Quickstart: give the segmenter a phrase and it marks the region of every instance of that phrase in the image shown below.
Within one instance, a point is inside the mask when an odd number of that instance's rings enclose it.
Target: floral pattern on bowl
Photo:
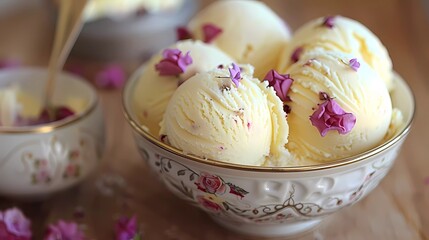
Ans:
[[[365,194],[368,185],[378,184],[377,180],[373,181],[375,176],[377,176],[377,170],[388,170],[392,165],[388,164],[381,168],[373,169],[369,174],[365,175],[360,185],[353,190],[339,196],[329,196],[322,201],[323,204],[296,200],[295,196],[298,186],[291,182],[287,198],[281,202],[274,202],[258,205],[254,205],[246,201],[246,197],[250,192],[216,174],[212,174],[205,171],[199,172],[177,161],[155,154],[156,159],[154,163],[160,173],[171,176],[165,178],[167,185],[172,187],[183,196],[210,214],[244,220],[256,223],[283,222],[290,220],[303,220],[313,217],[322,217],[335,211],[340,208],[353,204],[359,200]],[[144,149],[140,148],[143,157],[150,157],[149,153]],[[384,158],[379,162],[385,162]],[[378,165],[375,162],[373,166]]]

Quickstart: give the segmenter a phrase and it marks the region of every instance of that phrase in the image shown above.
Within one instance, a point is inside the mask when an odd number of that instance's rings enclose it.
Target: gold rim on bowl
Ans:
[[[95,109],[98,104],[99,99],[97,93],[92,86],[88,83],[82,78],[78,76],[72,75],[65,72],[61,72],[62,75],[67,75],[72,76],[75,80],[80,82],[90,89],[94,96],[94,101],[91,102],[89,107],[86,108],[83,112],[72,117],[65,118],[64,120],[56,121],[50,123],[31,126],[11,127],[0,127],[0,134],[14,134],[37,133],[48,133],[53,131],[64,127],[76,122],[89,116]],[[42,71],[44,68],[25,68],[25,70],[36,71]],[[13,70],[4,70],[7,71],[18,71],[21,69],[15,69]]]
[[[127,121],[135,131],[136,131],[147,140],[159,147],[173,154],[196,162],[213,166],[245,171],[270,172],[304,172],[329,169],[348,165],[365,160],[384,151],[392,146],[405,137],[410,132],[412,124],[414,120],[416,105],[415,97],[409,85],[400,77],[399,77],[407,88],[411,95],[412,107],[413,107],[408,121],[402,131],[397,134],[393,137],[382,144],[376,147],[359,154],[349,157],[340,159],[330,162],[312,165],[300,166],[276,167],[253,166],[249,165],[243,165],[201,158],[194,155],[184,153],[180,150],[162,142],[144,129],[132,116],[129,111],[125,97],[128,89],[132,85],[138,80],[139,73],[143,70],[140,67],[131,77],[124,87],[122,93],[122,102],[123,112]]]

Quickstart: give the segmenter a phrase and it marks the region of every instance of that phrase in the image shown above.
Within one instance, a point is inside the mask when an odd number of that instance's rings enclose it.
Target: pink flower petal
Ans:
[[[191,39],[193,38],[192,33],[185,27],[179,27],[176,29],[176,33],[178,41],[182,40]]]
[[[155,69],[158,71],[160,76],[173,76],[178,75],[185,72],[187,68],[193,61],[190,55],[190,52],[187,52],[184,56],[182,53],[179,49],[165,49],[162,54],[163,58],[159,63],[155,65]]]
[[[98,87],[105,88],[118,88],[122,87],[125,81],[126,77],[125,71],[124,70],[121,66],[117,65],[111,65],[106,67],[96,74],[95,81],[95,82]]]
[[[32,235],[31,228],[31,223],[18,208],[11,208],[3,212],[2,217],[0,221],[0,236],[9,234],[10,236],[16,238],[5,238],[9,239],[30,240]]]
[[[228,68],[230,75],[230,77],[234,84],[238,87],[240,83],[241,77],[241,70],[239,66],[234,63],[232,63],[232,68]]]
[[[329,16],[325,17],[325,18],[322,24],[322,25],[332,29],[334,26],[334,24],[335,16]]]
[[[218,35],[222,33],[223,30],[215,25],[210,23],[209,23],[202,25],[203,35],[203,41],[206,43],[211,43]]]
[[[319,131],[322,137],[326,135],[328,131],[335,130],[340,134],[344,135],[350,132],[354,126],[356,122],[356,117],[351,113],[346,113],[338,104],[335,100],[331,98],[325,93],[321,92],[320,95],[321,100],[324,100],[324,102],[318,106],[318,107],[310,117],[310,120],[313,126],[315,126]]]
[[[350,60],[349,63],[350,68],[351,68],[355,71],[357,71],[359,69],[360,65],[360,64],[356,58],[354,58]]]
[[[116,240],[130,240],[141,234],[138,229],[136,216],[134,216],[130,218],[126,217],[121,218],[116,222],[115,229]]]
[[[291,78],[289,74],[280,74],[278,73],[274,70],[270,70],[263,79],[268,81],[269,85],[273,87],[275,91],[277,96],[283,101],[290,101],[290,99],[287,95],[290,88],[294,80]]]
[[[0,60],[0,69],[16,68],[21,66],[22,64],[19,60],[11,59],[3,59],[5,60]]]
[[[45,233],[44,240],[56,240],[60,239],[69,240],[85,240],[85,236],[84,232],[80,229],[77,223],[73,222],[68,222],[61,220],[60,219],[57,223],[49,225],[47,232]]]
[[[291,56],[291,60],[295,63],[295,62],[299,61],[300,56],[302,53],[304,49],[303,47],[297,47],[294,51]]]

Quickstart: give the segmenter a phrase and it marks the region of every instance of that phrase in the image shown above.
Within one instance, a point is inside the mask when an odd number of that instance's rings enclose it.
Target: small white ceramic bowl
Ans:
[[[239,165],[203,159],[183,154],[180,150],[171,147],[161,142],[144,130],[138,122],[136,115],[132,108],[132,92],[138,79],[139,71],[130,80],[125,88],[123,96],[125,115],[133,130],[135,140],[142,157],[155,172],[159,174],[166,186],[175,194],[207,212],[216,222],[225,227],[244,234],[267,237],[278,236],[290,236],[304,232],[316,226],[327,216],[359,201],[374,189],[388,172],[410,130],[414,115],[415,103],[412,92],[404,80],[397,75],[395,79],[397,87],[392,94],[393,105],[401,110],[404,116],[405,124],[393,138],[374,148],[361,154],[329,163],[311,166],[273,168],[269,167],[256,167]]]
[[[93,171],[100,159],[104,146],[104,126],[102,112],[97,94],[92,86],[85,81],[76,76],[63,73],[59,75],[53,99],[54,105],[64,105],[71,97],[82,99],[86,102],[84,110],[80,114],[51,123],[33,126],[17,127],[0,127],[0,196],[29,200],[42,198],[58,191],[63,190],[81,181]],[[31,92],[36,98],[41,99],[44,93],[44,88],[47,77],[46,69],[30,68],[18,68],[0,71],[0,88],[11,84],[18,85],[27,92]]]

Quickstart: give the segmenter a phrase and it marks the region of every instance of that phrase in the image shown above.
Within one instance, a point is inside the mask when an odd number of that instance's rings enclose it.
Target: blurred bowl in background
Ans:
[[[104,148],[104,121],[101,106],[96,92],[92,86],[77,76],[61,73],[58,77],[52,103],[56,106],[65,106],[72,99],[86,102],[82,111],[73,116],[55,122],[33,126],[11,127],[0,126],[0,195],[6,197],[27,200],[35,200],[46,197],[58,191],[66,189],[80,182],[94,170],[99,162]],[[0,70],[0,88],[11,84],[17,85],[24,91],[33,95],[42,102],[45,83],[47,79],[47,70],[39,68],[18,68]]]
[[[177,27],[186,25],[188,21],[195,13],[198,7],[198,0],[184,0],[183,4],[178,8],[152,13],[147,12],[140,15],[136,13],[129,16],[115,19],[116,18],[106,17],[85,23],[81,33],[71,53],[76,56],[98,60],[111,61],[134,59],[147,59],[153,54],[159,51],[160,49],[173,43],[177,40],[176,31]]]

